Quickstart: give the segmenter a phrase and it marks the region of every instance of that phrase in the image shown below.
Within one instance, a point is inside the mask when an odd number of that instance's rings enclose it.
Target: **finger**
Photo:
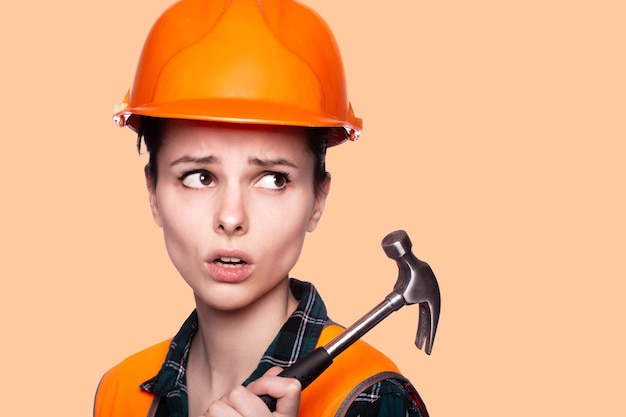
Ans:
[[[280,372],[280,368],[273,368],[262,377],[250,384],[248,388],[251,392],[257,395],[267,394],[273,397],[277,400],[276,407],[276,415],[296,415],[299,406],[301,390],[301,385],[299,381],[293,378],[282,377],[274,375],[277,371]]]
[[[273,366],[275,367],[270,368],[264,375],[276,376],[280,374],[283,370],[283,368],[277,366]]]
[[[283,370],[283,368],[276,366],[273,367],[267,370],[263,376],[278,376]],[[256,393],[254,386],[257,384],[258,379],[249,384],[247,388],[252,391]],[[266,393],[262,393],[258,395],[261,395]]]
[[[240,413],[238,413],[235,409],[222,399],[218,399],[220,400],[213,401],[205,412],[201,417],[241,417]]]
[[[211,415],[211,417],[226,417],[234,416],[255,417],[272,416],[271,412],[259,397],[249,390],[242,386],[236,387],[218,401],[230,409],[235,414],[220,414],[225,409],[221,407],[221,404],[216,404],[218,407],[210,411],[216,413]]]

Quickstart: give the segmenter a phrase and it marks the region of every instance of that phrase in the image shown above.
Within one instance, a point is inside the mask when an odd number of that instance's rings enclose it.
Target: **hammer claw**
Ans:
[[[421,303],[419,306],[419,320],[415,343],[418,349],[424,348],[424,344],[426,341],[425,352],[429,355],[431,354],[434,341],[436,326],[436,320],[432,313],[428,303]]]

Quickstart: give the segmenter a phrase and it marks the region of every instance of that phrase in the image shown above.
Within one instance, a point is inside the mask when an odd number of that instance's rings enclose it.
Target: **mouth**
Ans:
[[[216,259],[215,258],[214,262],[217,266],[225,268],[233,268],[231,269],[241,268],[248,264],[247,263],[241,259],[236,257],[220,257]]]
[[[211,256],[210,256],[205,264],[209,275],[219,282],[236,283],[246,280],[252,273],[254,269],[254,265],[250,261],[244,253],[232,253],[215,253]]]

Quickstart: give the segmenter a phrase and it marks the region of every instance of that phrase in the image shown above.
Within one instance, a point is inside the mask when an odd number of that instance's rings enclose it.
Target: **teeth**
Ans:
[[[220,257],[220,258],[216,260],[216,264],[222,267],[231,268],[238,268],[242,267],[245,263],[240,258],[232,257]]]
[[[221,262],[236,263],[241,263],[241,259],[240,258],[230,257],[221,257],[220,260]]]

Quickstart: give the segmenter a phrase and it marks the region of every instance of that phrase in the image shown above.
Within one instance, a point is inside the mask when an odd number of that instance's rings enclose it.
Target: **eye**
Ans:
[[[185,186],[191,188],[206,188],[215,186],[215,182],[213,177],[208,171],[202,170],[196,170],[194,171],[188,172],[182,175],[179,179],[183,184]]]
[[[290,181],[287,173],[283,173],[275,172],[271,172],[263,175],[253,186],[267,189],[280,190],[285,188]]]

